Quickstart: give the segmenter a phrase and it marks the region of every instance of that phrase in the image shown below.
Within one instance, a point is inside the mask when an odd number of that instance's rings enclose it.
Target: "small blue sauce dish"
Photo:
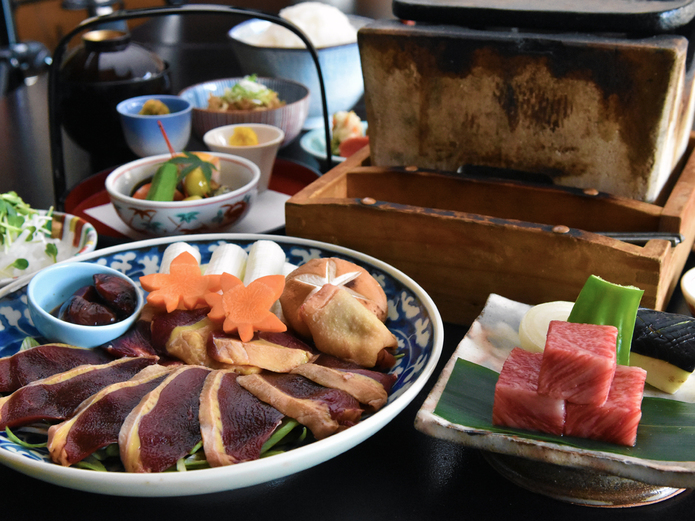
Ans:
[[[116,270],[105,266],[84,262],[68,262],[54,265],[40,270],[30,281],[27,289],[28,307],[31,319],[42,336],[49,342],[57,342],[85,348],[94,348],[121,336],[134,324],[144,305],[145,300],[142,292],[130,278]],[[118,277],[135,290],[136,301],[133,306],[134,311],[118,321],[104,325],[81,325],[58,318],[57,313],[61,306],[72,297],[74,293],[82,288],[94,285],[94,274],[105,274]]]

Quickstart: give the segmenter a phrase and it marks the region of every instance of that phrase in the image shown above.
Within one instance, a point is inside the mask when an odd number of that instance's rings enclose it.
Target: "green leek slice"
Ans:
[[[590,275],[576,300],[568,319],[569,322],[602,325],[612,325],[618,329],[618,333],[616,345],[617,363],[623,365],[629,365],[631,344],[638,308],[644,291],[634,286],[623,286],[609,282],[595,275]]]

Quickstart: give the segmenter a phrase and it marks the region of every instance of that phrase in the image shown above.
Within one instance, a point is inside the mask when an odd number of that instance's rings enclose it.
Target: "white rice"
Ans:
[[[318,2],[305,2],[282,9],[279,14],[282,18],[291,22],[304,32],[314,46],[320,48],[353,43],[357,41],[357,29],[352,26],[347,16],[336,7]],[[301,39],[289,30],[276,24],[270,24],[267,29],[244,41],[249,44],[266,47],[295,48],[301,48],[305,47]]]

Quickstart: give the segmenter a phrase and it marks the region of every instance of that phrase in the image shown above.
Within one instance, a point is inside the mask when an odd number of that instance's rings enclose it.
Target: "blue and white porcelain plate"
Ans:
[[[398,376],[387,405],[355,426],[327,438],[276,456],[230,466],[184,472],[153,474],[104,473],[53,464],[43,450],[27,450],[9,440],[4,433],[0,433],[0,463],[41,480],[79,490],[114,495],[156,497],[203,494],[245,487],[284,477],[324,462],[359,444],[382,428],[411,402],[423,387],[433,372],[441,353],[443,342],[443,324],[438,311],[431,299],[419,285],[400,271],[372,257],[344,248],[319,242],[289,237],[242,234],[210,234],[185,237],[185,241],[199,249],[202,263],[207,262],[215,248],[228,241],[247,248],[256,240],[271,239],[283,246],[288,262],[299,265],[315,257],[339,257],[352,261],[368,270],[383,286],[389,302],[387,325],[398,339],[398,362],[391,371]],[[96,251],[65,262],[94,262],[119,270],[137,281],[140,276],[157,272],[163,251],[172,242],[183,239],[169,237],[138,242]],[[39,335],[30,319],[26,303],[26,286],[29,279],[22,279],[0,290],[0,356],[7,356],[17,352],[23,339]]]

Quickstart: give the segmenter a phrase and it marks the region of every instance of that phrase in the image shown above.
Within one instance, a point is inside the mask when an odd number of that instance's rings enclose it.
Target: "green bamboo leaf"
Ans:
[[[642,403],[642,415],[637,434],[637,441],[634,447],[627,447],[599,441],[550,435],[541,433],[493,426],[491,421],[495,387],[498,377],[496,372],[460,358],[456,363],[453,371],[434,412],[438,416],[452,423],[475,429],[512,435],[522,438],[553,442],[562,445],[591,450],[661,461],[695,461],[695,404],[653,397],[644,397]]]

